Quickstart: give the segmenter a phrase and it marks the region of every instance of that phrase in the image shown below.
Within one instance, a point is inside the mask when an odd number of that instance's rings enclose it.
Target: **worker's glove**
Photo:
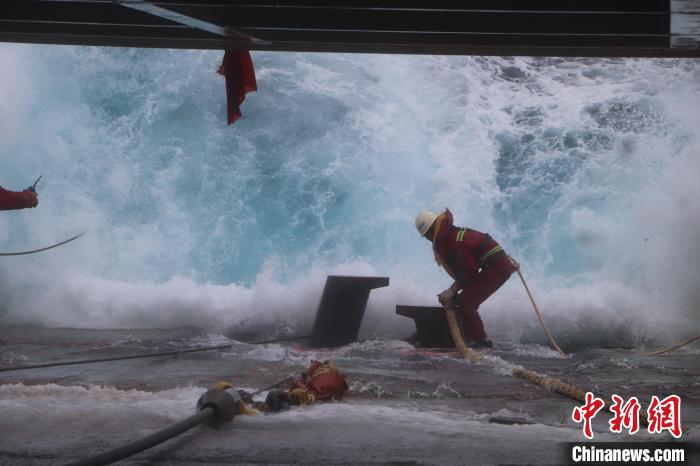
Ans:
[[[456,293],[451,287],[437,295],[438,299],[438,300],[441,304],[445,305],[456,296]]]

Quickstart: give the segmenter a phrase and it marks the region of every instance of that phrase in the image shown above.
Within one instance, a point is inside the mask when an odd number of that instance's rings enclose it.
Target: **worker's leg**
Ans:
[[[478,312],[477,307],[466,291],[462,291],[458,297],[459,313],[462,323],[463,334],[467,342],[468,343],[475,340],[485,340],[487,336],[484,327],[483,322]]]
[[[463,289],[458,298],[459,310],[462,319],[464,335],[467,341],[480,340],[486,339],[486,334],[483,323],[478,312],[478,307],[506,282],[515,269],[506,254],[499,254],[498,257],[494,257],[487,268],[481,271],[475,279]]]

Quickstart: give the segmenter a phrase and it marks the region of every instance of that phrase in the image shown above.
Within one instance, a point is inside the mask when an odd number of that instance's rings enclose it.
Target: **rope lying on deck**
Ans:
[[[699,339],[700,339],[700,335],[696,335],[698,336],[693,337],[678,344],[670,347],[658,350],[651,352],[643,353],[639,353],[642,355],[659,355],[671,352],[681,348]]]
[[[521,368],[513,368],[511,374],[515,377],[536,385],[542,386],[554,392],[573,400],[581,402],[585,402],[585,391],[579,388],[552,377],[532,371]],[[446,314],[452,338],[459,352],[470,361],[470,363],[486,362],[486,360],[474,351],[468,348],[463,339],[454,308],[454,303],[450,301],[445,307]],[[611,404],[605,400],[605,409],[610,411]],[[644,418],[640,418],[640,422],[646,426],[648,421]]]
[[[585,391],[556,379],[532,371],[516,368],[512,370],[512,375],[516,377],[537,385],[541,385],[550,390],[577,401],[585,401]],[[453,340],[460,353],[472,363],[485,362],[484,358],[472,350],[468,348],[463,339],[457,319],[454,305],[451,301],[445,308],[448,322]]]

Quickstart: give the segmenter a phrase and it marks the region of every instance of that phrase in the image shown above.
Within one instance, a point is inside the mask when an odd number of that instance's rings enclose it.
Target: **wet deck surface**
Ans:
[[[665,356],[638,356],[634,350],[590,349],[563,359],[547,348],[496,341],[496,349],[485,353],[488,364],[472,365],[449,356],[419,351],[402,341],[366,341],[331,350],[308,350],[292,344],[251,345],[237,342],[230,349],[184,355],[0,373],[0,464],[57,464],[88,457],[149,434],[193,413],[197,398],[217,380],[228,380],[241,389],[258,389],[300,372],[313,359],[330,359],[347,374],[352,393],[343,401],[271,415],[238,418],[221,430],[199,427],[161,446],[135,456],[124,464],[215,464],[233,462],[240,464],[561,464],[563,442],[582,440],[581,428],[570,419],[575,402],[507,375],[514,364],[555,377],[606,398],[614,393],[625,397],[636,396],[645,406],[652,395],[679,394],[682,399],[683,440],[698,441],[700,417],[700,351],[690,348]],[[195,327],[166,330],[86,330],[30,328],[4,328],[0,330],[0,368],[62,360],[120,356],[231,343],[226,339],[205,334]],[[608,414],[601,414],[593,421],[597,441],[669,441],[669,434],[612,435],[607,429]],[[491,422],[504,419],[527,423],[510,425]]]

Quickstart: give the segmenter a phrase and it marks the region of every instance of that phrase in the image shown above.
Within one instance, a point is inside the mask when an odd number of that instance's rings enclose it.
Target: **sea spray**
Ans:
[[[4,121],[0,146],[0,184],[18,190],[44,174],[38,209],[1,213],[0,238],[6,250],[46,244],[83,229],[87,235],[77,243],[40,255],[0,263],[0,318],[7,323],[35,323],[57,326],[108,327],[195,325],[216,329],[233,326],[309,328],[327,273],[388,275],[392,286],[372,292],[362,335],[394,338],[410,332],[410,323],[394,316],[394,304],[430,304],[449,280],[434,264],[428,244],[417,237],[411,223],[417,210],[451,207],[458,223],[492,233],[519,262],[553,331],[572,335],[582,328],[593,337],[612,322],[635,339],[672,338],[697,311],[698,295],[692,279],[699,263],[697,191],[700,68],[695,60],[559,59],[274,53],[253,53],[260,90],[245,101],[244,118],[231,127],[225,125],[224,85],[215,71],[221,56],[219,52],[17,45],[1,45],[0,61],[8,71],[0,95],[0,114]],[[517,339],[537,325],[522,288],[510,282],[481,309],[488,328]]]

